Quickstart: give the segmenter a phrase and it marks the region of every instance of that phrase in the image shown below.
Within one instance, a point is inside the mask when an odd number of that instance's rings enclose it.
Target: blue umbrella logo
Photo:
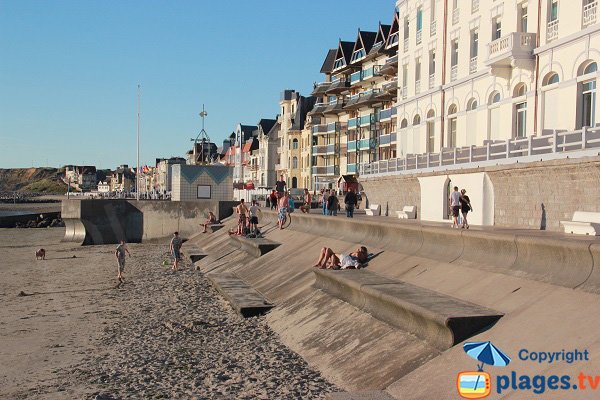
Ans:
[[[471,357],[482,363],[478,366],[478,371],[483,371],[484,364],[495,366],[506,366],[510,363],[511,359],[489,341],[484,342],[466,342],[463,346],[464,351]]]

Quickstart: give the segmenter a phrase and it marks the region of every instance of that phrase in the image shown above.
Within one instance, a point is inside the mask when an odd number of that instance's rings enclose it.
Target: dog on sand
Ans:
[[[45,260],[45,257],[46,253],[45,249],[41,248],[40,249],[36,251],[36,260]]]

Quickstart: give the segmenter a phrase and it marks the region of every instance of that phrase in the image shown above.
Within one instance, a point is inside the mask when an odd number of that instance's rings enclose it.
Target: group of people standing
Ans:
[[[469,226],[467,218],[468,213],[473,210],[471,204],[469,197],[466,194],[466,190],[463,188],[459,193],[459,188],[455,185],[450,195],[449,200],[449,206],[451,214],[453,218],[453,228],[459,228],[459,215],[462,214],[462,223],[460,228],[464,228],[469,229]]]

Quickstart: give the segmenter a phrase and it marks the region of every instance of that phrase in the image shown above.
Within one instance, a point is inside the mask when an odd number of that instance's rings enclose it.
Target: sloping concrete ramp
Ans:
[[[345,301],[383,321],[413,334],[433,344],[441,350],[447,349],[497,322],[502,317],[502,313],[429,290],[362,270],[342,270],[338,271],[315,269],[316,280],[314,286]]]
[[[275,306],[269,302],[261,293],[251,287],[245,282],[233,273],[212,273],[206,275],[213,285],[227,300],[235,310],[245,318],[263,314]]]

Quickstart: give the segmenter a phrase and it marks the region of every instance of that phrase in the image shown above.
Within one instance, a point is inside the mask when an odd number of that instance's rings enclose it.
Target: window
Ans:
[[[418,114],[414,116],[413,121],[413,126],[419,125],[421,123],[421,119],[419,115]]]
[[[423,12],[422,7],[417,8],[416,23],[417,27],[416,28],[417,32],[421,31],[422,29],[422,22]]]
[[[549,6],[550,7],[549,14],[549,22],[555,21],[558,20],[558,0],[552,0]]]
[[[545,86],[557,83],[559,82],[559,78],[558,74],[554,72],[551,72],[547,74],[543,81],[542,85]]]
[[[410,25],[408,17],[405,17],[404,22],[404,38],[405,40],[409,38],[409,25]]]
[[[513,97],[520,97],[526,95],[527,88],[525,84],[523,83],[521,83],[517,85],[514,90]]]
[[[473,111],[477,109],[478,105],[478,103],[476,99],[475,98],[471,98],[467,104],[467,111]]]
[[[471,59],[478,56],[478,31],[479,30],[475,29],[471,31],[471,38],[470,55]]]
[[[293,139],[292,144],[292,149],[298,149],[298,141],[297,139]]]
[[[334,64],[334,70],[338,69],[346,65],[344,58],[339,58],[338,60],[337,58]]]
[[[365,57],[365,51],[364,49],[361,49],[354,51],[351,58],[351,62],[355,62]]]
[[[428,152],[432,152],[436,149],[434,148],[435,144],[435,113],[433,110],[429,110],[427,114],[427,147],[426,151]]]
[[[400,130],[401,129],[407,128],[408,125],[407,120],[405,117],[401,122],[400,126]]]
[[[502,35],[502,23],[500,18],[497,18],[493,21],[492,26],[493,29],[492,34],[492,41],[495,40],[500,39]]]
[[[518,32],[527,32],[527,27],[528,7],[528,2],[526,1],[520,6],[519,11],[520,16],[519,21]]]
[[[429,74],[430,76],[434,74],[435,74],[435,50],[431,50],[429,53]]]
[[[578,114],[579,116],[578,127],[589,126],[587,127],[595,126],[596,93],[597,82],[595,76],[580,83],[580,93],[579,110]],[[580,68],[580,75],[585,75],[597,73],[597,66],[596,62],[589,62],[582,68]]]
[[[451,46],[451,65],[452,67],[457,66],[458,62],[458,39],[456,39],[452,41]]]
[[[292,168],[297,169],[298,167],[298,159],[297,157],[293,157],[292,162]]]
[[[490,105],[495,104],[500,102],[501,98],[501,96],[499,92],[494,92],[490,95],[490,99],[489,103]]]
[[[447,147],[456,147],[457,127],[457,119],[456,115],[457,111],[457,106],[453,103],[448,110],[448,122],[447,143]]]
[[[515,104],[516,119],[515,117],[516,124],[515,129],[515,137],[521,138],[526,136],[526,125],[527,103],[525,102]]]
[[[421,59],[420,57],[415,59],[415,72],[416,90],[417,88],[416,92],[418,95],[419,90],[418,86],[420,86],[421,74]]]
[[[434,22],[435,20],[435,6],[436,0],[431,0],[430,5],[430,22]]]

